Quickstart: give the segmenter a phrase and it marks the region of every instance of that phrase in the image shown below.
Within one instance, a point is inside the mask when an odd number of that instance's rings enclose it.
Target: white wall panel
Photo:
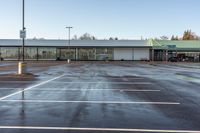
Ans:
[[[131,48],[115,48],[114,51],[114,60],[133,60],[133,49]]]
[[[134,60],[140,60],[145,59],[149,60],[150,59],[149,55],[150,57],[150,52],[148,48],[134,48],[133,52],[134,50],[133,54],[134,52]]]

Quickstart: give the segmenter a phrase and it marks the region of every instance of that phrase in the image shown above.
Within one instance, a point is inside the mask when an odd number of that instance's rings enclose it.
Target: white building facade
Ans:
[[[88,61],[89,60],[124,60],[131,61],[150,60],[151,52],[152,47],[148,45],[148,41],[138,40],[72,40],[69,45],[68,40],[26,40],[25,45],[25,59],[28,60],[65,60],[69,58],[72,60]],[[1,60],[21,60],[22,56],[21,44],[22,44],[21,40],[7,39],[1,39],[0,42],[0,56]]]

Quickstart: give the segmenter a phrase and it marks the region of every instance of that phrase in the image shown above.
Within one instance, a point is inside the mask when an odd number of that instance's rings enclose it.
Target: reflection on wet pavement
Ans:
[[[89,128],[106,128],[139,129],[172,130],[200,130],[200,98],[200,90],[197,73],[200,73],[200,69],[193,69],[186,67],[180,67],[176,65],[164,64],[156,64],[156,65],[137,63],[118,64],[94,63],[82,63],[78,64],[67,64],[48,67],[48,69],[34,70],[37,77],[28,80],[4,78],[1,77],[0,84],[0,97],[9,96],[0,101],[0,131],[4,133],[16,132],[33,133],[43,132],[54,133],[60,133],[60,130],[33,130],[29,129],[25,130],[20,129],[2,129],[1,126],[22,126],[45,127],[66,127]],[[99,131],[86,131],[96,133]],[[74,131],[62,131],[65,132],[76,132]],[[10,96],[10,94],[15,94]]]

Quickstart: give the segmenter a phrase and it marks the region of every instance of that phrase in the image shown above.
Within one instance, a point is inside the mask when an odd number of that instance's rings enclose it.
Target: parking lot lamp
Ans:
[[[70,52],[68,59],[68,63],[70,63],[70,54],[71,54],[70,49],[70,44],[71,42],[70,37],[71,29],[74,27],[69,26],[65,28],[69,29],[68,30],[68,48],[69,54]]]
[[[24,63],[25,58],[24,60],[25,57],[24,56],[24,50],[25,40],[26,34],[25,21],[25,2],[26,1],[22,0],[22,5],[23,3],[22,8],[22,32],[21,36],[22,40],[22,60]]]
[[[24,63],[25,59],[24,55],[25,57],[24,53],[25,41],[26,35],[25,20],[25,0],[22,0],[22,30],[20,32],[20,37],[22,40],[22,62],[19,62],[18,65],[18,74],[25,74],[26,72],[26,64],[25,61]]]

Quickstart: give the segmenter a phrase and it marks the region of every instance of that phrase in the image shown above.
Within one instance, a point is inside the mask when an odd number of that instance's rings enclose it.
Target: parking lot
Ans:
[[[1,62],[0,67],[0,133],[108,133],[145,132],[167,132],[200,133],[200,64],[196,63],[148,63],[126,62],[78,62],[70,64],[65,63],[49,62],[45,64],[41,63],[35,63],[31,62],[29,65],[29,71],[35,74],[23,77],[12,75],[16,70],[16,62]]]

